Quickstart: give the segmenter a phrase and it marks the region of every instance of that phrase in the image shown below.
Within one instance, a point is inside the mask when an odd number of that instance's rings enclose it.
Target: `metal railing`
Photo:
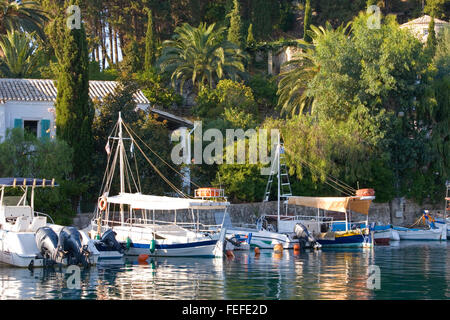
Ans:
[[[54,221],[50,215],[40,212],[35,211],[34,214],[37,216],[44,216],[50,219],[53,225],[54,223],[55,225]]]
[[[219,224],[211,225],[198,222],[178,222],[157,220],[141,218],[128,218],[123,224],[119,221],[115,220],[106,220],[102,219],[102,226],[116,226],[137,227],[145,227],[154,228],[156,232],[164,226],[177,226],[184,229],[188,231],[199,232],[216,232],[223,226]],[[180,231],[178,230],[172,230],[166,229],[163,233],[175,233]]]

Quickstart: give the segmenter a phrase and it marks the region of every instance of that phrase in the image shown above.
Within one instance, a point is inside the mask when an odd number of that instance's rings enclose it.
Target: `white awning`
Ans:
[[[346,214],[347,210],[355,212],[364,214],[368,214],[369,208],[372,201],[375,197],[374,196],[336,197],[310,197],[292,196],[288,198],[288,204],[291,204],[316,208],[317,208],[329,211],[342,212]]]
[[[229,202],[220,202],[198,199],[193,199],[159,196],[145,195],[138,193],[132,194],[128,193],[124,193],[115,196],[107,197],[107,202],[113,204],[125,204],[130,205],[132,209],[162,210],[196,209],[205,210],[225,209],[229,204]]]

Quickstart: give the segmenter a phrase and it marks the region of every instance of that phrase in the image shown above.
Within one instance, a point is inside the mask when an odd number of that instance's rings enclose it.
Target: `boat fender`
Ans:
[[[154,252],[156,248],[156,242],[155,240],[151,240],[150,245],[150,252],[153,253],[154,253]]]
[[[127,236],[126,243],[126,250],[129,250],[130,249],[132,244],[132,240],[128,237]]]

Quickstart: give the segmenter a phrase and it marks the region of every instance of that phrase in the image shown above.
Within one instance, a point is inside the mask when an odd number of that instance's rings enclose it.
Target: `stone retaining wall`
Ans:
[[[378,222],[381,224],[391,224],[401,226],[409,226],[419,219],[424,209],[429,210],[435,216],[443,213],[444,205],[440,208],[439,206],[419,205],[408,199],[398,198],[388,203],[372,203],[369,213],[369,222]],[[265,214],[277,214],[277,201],[263,203],[253,203],[231,204],[228,210],[233,225],[248,224],[254,224],[260,215]],[[289,206],[288,211],[288,215],[304,215],[317,216],[317,209],[295,206]],[[77,215],[73,221],[73,225],[79,228],[85,228],[93,217],[93,213],[83,213]],[[192,214],[186,210],[177,210],[177,222],[192,222]],[[174,212],[170,213],[163,213],[155,211],[155,219],[162,221],[174,221]],[[213,214],[204,214],[200,213],[200,222],[206,224],[216,224],[215,219]],[[362,221],[366,219],[365,215],[355,215],[353,217],[353,221]],[[285,209],[281,206],[282,214],[285,214]],[[153,215],[147,218],[152,219]],[[342,218],[336,216],[335,218]]]

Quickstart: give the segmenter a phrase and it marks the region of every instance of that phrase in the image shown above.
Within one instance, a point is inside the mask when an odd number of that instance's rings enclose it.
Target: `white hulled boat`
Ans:
[[[0,262],[19,267],[41,267],[56,264],[68,265],[73,264],[96,264],[100,254],[92,240],[85,234],[72,227],[66,227],[46,222],[52,217],[34,210],[34,196],[35,188],[50,188],[55,186],[54,180],[23,178],[0,178]],[[15,194],[20,190],[21,196],[7,196],[7,190],[16,189]],[[30,189],[31,193],[31,201],[26,200]]]
[[[436,224],[436,222],[429,214],[428,210],[424,210],[422,217],[417,222],[425,222],[426,227],[422,228],[416,228],[394,227],[394,228],[398,233],[401,240],[429,240],[438,241],[447,239],[447,223]]]
[[[107,138],[113,141],[106,172],[107,179],[102,190],[95,218],[91,222],[90,236],[98,238],[108,230],[112,230],[116,235],[116,239],[125,249],[124,254],[130,256],[145,254],[151,256],[223,256],[225,236],[226,231],[222,224],[208,224],[200,222],[201,215],[214,213],[218,211],[226,211],[229,204],[226,199],[217,197],[215,201],[202,199],[191,198],[183,193],[170,183],[154,166],[144,154],[131,130],[124,124],[119,112],[119,119],[114,130],[114,136]],[[178,193],[180,197],[159,196],[142,194],[137,184],[125,183],[125,177],[134,177],[129,166],[124,144],[124,140],[129,140],[133,146],[137,147],[157,173]],[[120,164],[120,192],[115,195],[110,195],[110,191],[116,163]],[[189,212],[192,218],[192,222],[183,222],[177,221],[177,211]],[[123,127],[127,132],[129,137],[123,138]],[[109,161],[113,162],[109,169]]]
[[[280,215],[282,198],[286,199],[290,194],[282,191],[281,186],[290,185],[286,172],[281,172],[282,166],[285,170],[285,164],[282,163],[284,151],[282,144],[278,140],[270,175],[267,183],[264,202],[267,202],[270,194],[270,187],[276,173],[278,181],[277,201],[278,205],[277,210],[277,215],[262,215],[258,220],[254,226],[233,226],[227,227],[227,236],[237,235],[244,237],[250,238],[250,247],[258,247],[262,249],[272,249],[275,245],[280,244],[286,249],[292,249],[295,244],[303,243],[303,247],[313,248],[317,249],[321,247],[310,234],[304,226],[294,224],[287,228],[280,228],[280,221],[284,218]],[[274,218],[278,223],[273,224],[270,220]]]

